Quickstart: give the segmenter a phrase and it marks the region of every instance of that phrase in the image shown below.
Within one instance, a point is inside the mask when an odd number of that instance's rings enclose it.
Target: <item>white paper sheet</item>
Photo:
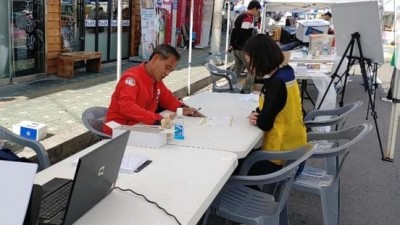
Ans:
[[[232,116],[208,116],[204,118],[200,121],[200,123],[201,125],[219,127],[229,127],[233,126],[235,118]]]

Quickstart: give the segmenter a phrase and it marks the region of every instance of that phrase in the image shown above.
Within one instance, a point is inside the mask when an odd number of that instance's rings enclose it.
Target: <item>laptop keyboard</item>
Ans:
[[[71,188],[73,182],[71,181],[62,186],[58,189],[44,198],[42,200],[40,208],[39,218],[43,220],[49,220],[51,219],[61,211],[65,209],[67,204],[70,193]]]

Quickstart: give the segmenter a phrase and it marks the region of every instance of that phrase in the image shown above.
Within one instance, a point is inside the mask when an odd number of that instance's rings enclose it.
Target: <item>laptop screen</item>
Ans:
[[[83,156],[79,160],[77,170],[75,174],[73,187],[65,214],[63,225],[70,225],[73,223],[110,193],[109,192],[114,188],[129,136],[130,132],[126,132],[107,142],[91,152]]]
[[[0,224],[15,225],[19,225],[23,223],[28,205],[34,178],[37,170],[37,164],[31,163],[27,163],[8,161],[4,161],[0,160]]]

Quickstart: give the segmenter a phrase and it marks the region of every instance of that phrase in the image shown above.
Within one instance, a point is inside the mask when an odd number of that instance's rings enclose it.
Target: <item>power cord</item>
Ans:
[[[125,192],[130,192],[134,194],[142,197],[148,202],[155,205],[160,209],[165,212],[168,216],[173,217],[178,224],[181,225],[182,225],[176,217],[177,216],[175,216],[167,211],[167,210],[162,207],[158,205],[159,204],[155,202],[150,200],[144,195],[136,192],[130,189],[124,189],[119,187],[115,187],[111,190],[117,189]]]

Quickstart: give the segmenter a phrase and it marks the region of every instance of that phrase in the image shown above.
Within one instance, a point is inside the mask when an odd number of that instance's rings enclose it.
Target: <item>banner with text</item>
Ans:
[[[150,58],[150,56],[154,49],[156,45],[156,26],[155,22],[156,14],[155,4],[154,0],[141,0],[141,40],[142,58],[146,60]]]

